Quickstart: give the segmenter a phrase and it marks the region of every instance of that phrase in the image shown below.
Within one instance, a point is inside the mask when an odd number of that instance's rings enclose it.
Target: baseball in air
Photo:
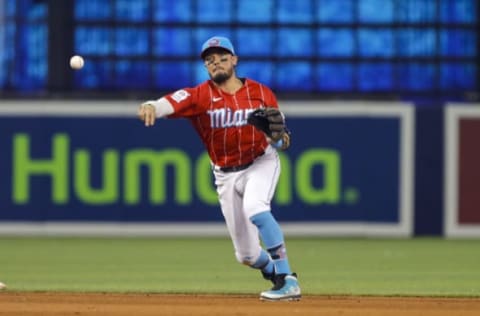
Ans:
[[[0,283],[0,290],[6,289],[7,286],[5,286],[7,285],[1,282]]]
[[[84,64],[84,60],[81,56],[77,55],[75,55],[71,57],[70,61],[70,65],[72,69],[78,70],[82,68],[83,68]]]

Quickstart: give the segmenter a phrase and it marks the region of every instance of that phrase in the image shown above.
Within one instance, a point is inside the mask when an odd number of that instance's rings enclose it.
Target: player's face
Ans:
[[[236,57],[228,53],[219,52],[209,54],[205,57],[204,62],[207,69],[210,77],[215,83],[220,84],[225,82],[234,75],[234,68],[236,64]]]

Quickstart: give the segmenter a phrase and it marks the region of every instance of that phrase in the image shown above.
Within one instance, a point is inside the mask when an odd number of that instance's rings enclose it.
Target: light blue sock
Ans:
[[[291,274],[290,266],[289,266],[283,234],[279,225],[269,210],[255,215],[250,218],[251,222],[257,226],[260,236],[272,259],[275,267],[275,274]]]
[[[257,261],[250,267],[258,269],[267,274],[272,274],[274,271],[274,266],[273,262],[270,257],[266,251],[262,249],[261,253]]]

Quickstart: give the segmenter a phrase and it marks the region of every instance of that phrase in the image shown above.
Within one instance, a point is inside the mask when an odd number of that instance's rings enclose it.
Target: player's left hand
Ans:
[[[155,105],[153,105],[147,101],[147,102],[144,103],[140,105],[140,107],[138,111],[138,116],[140,120],[144,121],[146,127],[152,126],[155,124],[156,114],[156,110],[154,106]]]
[[[277,142],[282,139],[283,135],[285,132],[285,122],[283,114],[275,107],[267,107],[263,108],[259,108],[250,113],[247,119],[247,122],[252,125],[259,130],[263,132],[266,136],[270,138],[275,142]]]

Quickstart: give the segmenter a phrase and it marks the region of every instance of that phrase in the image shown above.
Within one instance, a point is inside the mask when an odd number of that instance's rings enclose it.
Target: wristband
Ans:
[[[273,147],[277,149],[282,148],[284,141],[283,143],[283,138],[282,138],[277,141],[278,142],[272,143],[272,145]]]

